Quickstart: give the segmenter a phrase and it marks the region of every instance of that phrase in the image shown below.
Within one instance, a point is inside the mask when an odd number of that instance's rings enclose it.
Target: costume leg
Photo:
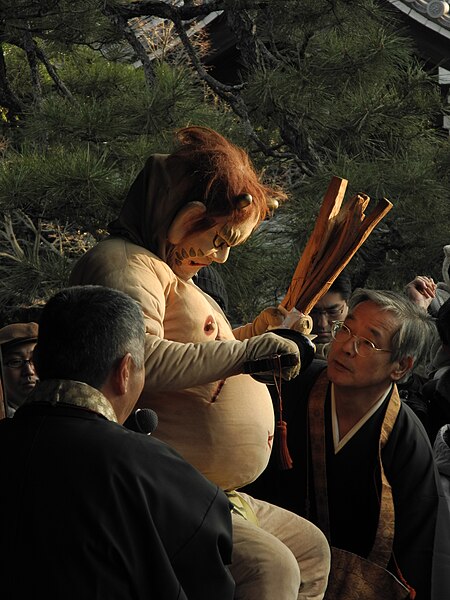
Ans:
[[[274,536],[240,516],[233,513],[233,547],[232,564],[230,568],[231,573],[236,583],[235,600],[272,600],[276,598],[284,600],[297,600],[300,583],[300,573],[297,561],[289,548]]]
[[[330,566],[330,550],[326,538],[314,524],[291,512],[239,492],[255,512],[259,527],[237,515],[233,515],[233,563],[230,569],[236,583],[235,600],[272,600],[276,598],[283,600],[321,600],[325,592]]]

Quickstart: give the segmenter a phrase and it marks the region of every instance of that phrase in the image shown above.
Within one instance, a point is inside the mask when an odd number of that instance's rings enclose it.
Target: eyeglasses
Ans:
[[[341,316],[345,308],[346,304],[345,303],[340,307],[322,310],[313,308],[310,312],[310,316],[313,317],[323,316],[336,319],[340,316]]]
[[[7,367],[14,369],[22,369],[26,364],[30,365],[34,370],[34,364],[32,359],[27,359],[16,358],[5,361],[4,365]]]
[[[353,338],[354,340],[354,347],[357,354],[363,357],[366,357],[370,355],[375,351],[382,352],[391,352],[391,350],[385,349],[377,348],[374,343],[366,338],[355,335],[342,321],[335,321],[332,325],[331,334],[334,340],[339,343],[344,343]]]

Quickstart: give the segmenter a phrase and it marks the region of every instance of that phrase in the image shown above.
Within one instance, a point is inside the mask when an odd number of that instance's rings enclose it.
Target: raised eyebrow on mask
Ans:
[[[214,248],[220,248],[225,245],[228,246],[230,246],[229,245],[225,239],[221,236],[218,234],[216,234],[213,241]]]
[[[241,240],[239,239],[240,237],[238,233],[231,234],[229,238],[225,234],[219,235],[218,233],[218,237],[223,240],[223,244],[227,245],[229,247],[234,247],[243,244],[246,240],[247,238]]]

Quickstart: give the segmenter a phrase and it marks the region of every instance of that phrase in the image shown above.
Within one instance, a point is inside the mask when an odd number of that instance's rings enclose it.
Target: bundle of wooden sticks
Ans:
[[[333,177],[323,200],[315,226],[298,263],[287,292],[280,304],[288,310],[294,308],[307,315],[317,301],[326,293],[332,284],[376,226],[392,207],[392,203],[384,198],[378,201],[375,207],[367,217],[364,213],[371,199],[365,194],[358,194],[343,204],[344,197],[348,181],[337,177]]]

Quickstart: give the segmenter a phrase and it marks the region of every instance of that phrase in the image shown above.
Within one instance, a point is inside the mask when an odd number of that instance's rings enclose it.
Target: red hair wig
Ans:
[[[247,153],[227,140],[220,134],[209,128],[193,126],[177,130],[176,135],[177,147],[171,155],[172,159],[180,159],[189,165],[189,170],[192,181],[186,202],[197,200],[205,204],[207,209],[206,217],[194,226],[196,230],[209,228],[213,223],[215,217],[229,216],[232,221],[236,223],[244,221],[255,214],[261,222],[281,202],[285,200],[287,196],[281,189],[263,184],[255,170]],[[251,204],[245,209],[239,208],[239,198],[247,194],[252,198]]]

